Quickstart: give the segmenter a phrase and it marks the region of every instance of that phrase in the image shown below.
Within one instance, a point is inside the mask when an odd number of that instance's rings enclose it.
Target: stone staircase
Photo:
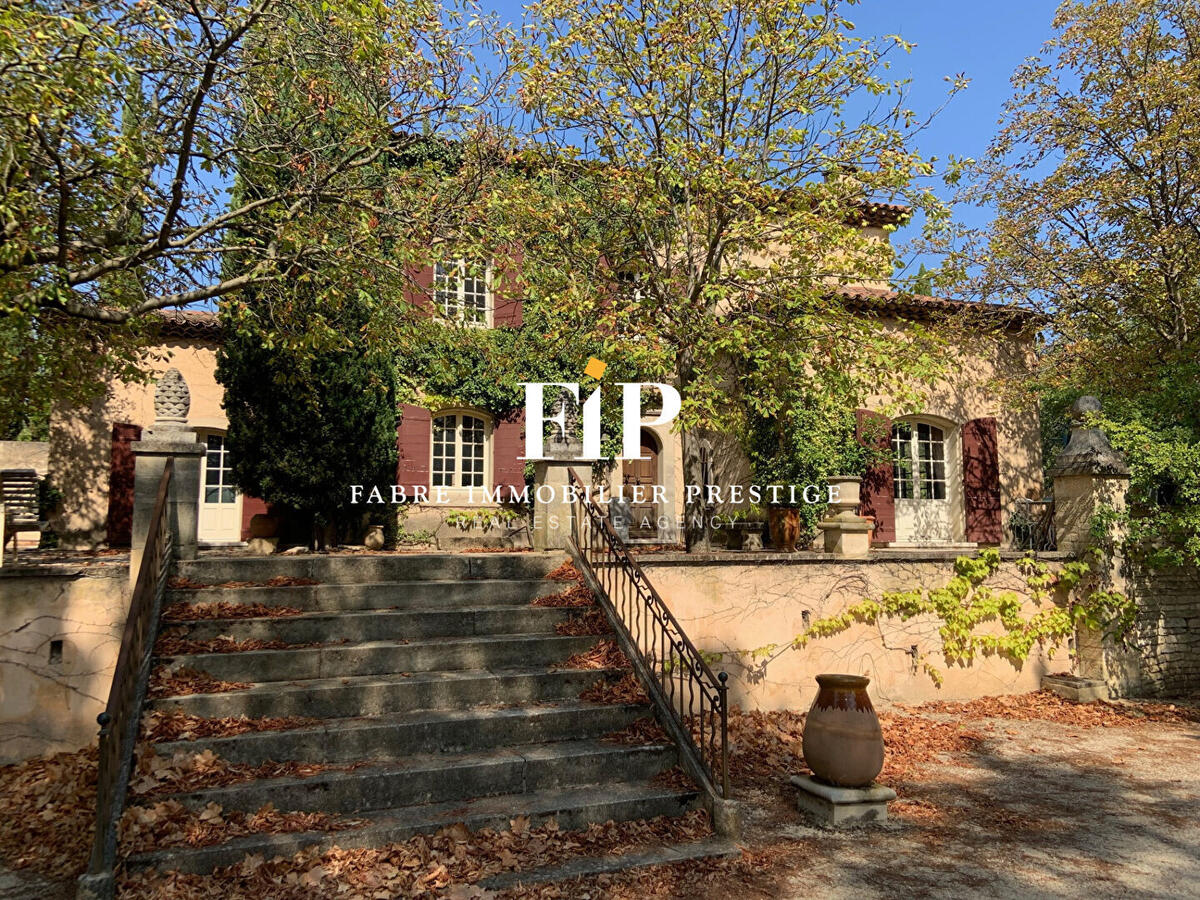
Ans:
[[[323,812],[363,823],[340,831],[245,835],[211,846],[162,849],[129,857],[130,870],[150,866],[199,873],[239,862],[246,854],[289,855],[305,847],[372,847],[463,822],[470,828],[507,828],[511,818],[526,816],[533,826],[553,817],[564,831],[599,822],[681,814],[700,805],[699,793],[657,776],[678,764],[677,749],[669,743],[623,744],[600,739],[652,713],[648,704],[593,704],[578,697],[599,679],[622,677],[623,671],[562,668],[560,664],[603,638],[558,635],[555,626],[582,611],[530,605],[534,598],[568,586],[544,577],[566,559],[559,554],[492,554],[311,556],[259,558],[214,557],[179,563],[177,574],[191,583],[262,582],[281,576],[318,582],[304,585],[170,590],[166,603],[226,603],[299,609],[300,614],[200,619],[162,626],[192,642],[223,638],[287,643],[291,647],[160,657],[154,665],[203,672],[220,681],[250,683],[246,689],[153,698],[145,710],[178,711],[198,717],[307,717],[319,721],[302,727],[156,744],[159,755],[210,750],[229,763],[254,765],[290,761],[343,766],[306,777],[264,778],[172,796],[189,809],[202,810],[209,804],[250,813],[270,803],[279,811]],[[703,841],[690,853],[675,847],[670,861],[717,852]]]

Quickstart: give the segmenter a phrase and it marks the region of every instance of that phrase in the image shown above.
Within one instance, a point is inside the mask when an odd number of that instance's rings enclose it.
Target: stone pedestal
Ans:
[[[535,551],[566,549],[572,532],[572,504],[565,499],[569,482],[569,471],[573,465],[579,465],[573,461],[551,459],[535,462],[533,519],[532,538]]]
[[[1101,406],[1098,398],[1085,396],[1078,399],[1072,407],[1072,424],[1069,440],[1051,471],[1055,504],[1054,521],[1058,550],[1080,553],[1092,543],[1091,524],[1096,513],[1103,507],[1124,511],[1131,472],[1122,456],[1111,446],[1104,432],[1087,424],[1087,416],[1101,412]]]
[[[797,808],[808,815],[818,824],[833,827],[838,827],[888,821],[887,804],[897,796],[894,790],[874,783],[866,788],[844,788],[827,785],[815,780],[812,776],[791,776],[790,782],[795,787]]]
[[[131,583],[135,582],[146,540],[158,488],[167,460],[174,459],[174,471],[167,503],[167,515],[174,538],[174,554],[176,559],[194,559],[197,553],[197,532],[201,466],[205,451],[204,445],[191,441],[170,441],[150,439],[131,443],[131,448],[136,455],[130,574]]]
[[[837,477],[830,480],[830,485],[839,488],[838,500],[830,504],[829,514],[816,526],[823,532],[825,552],[842,557],[865,557],[869,554],[871,522],[857,514],[860,503],[860,491],[861,479],[852,477]]]
[[[1066,699],[1080,703],[1089,703],[1099,700],[1108,699],[1109,692],[1104,680],[1067,675],[1047,675],[1042,677],[1042,688],[1047,689]]]
[[[185,424],[190,404],[190,394],[180,373],[172,367],[159,379],[155,393],[156,420],[140,441],[131,442],[131,448],[136,457],[130,569],[130,585],[136,582],[162,475],[168,460],[174,459],[174,469],[166,512],[174,541],[174,556],[178,559],[191,559],[196,557],[201,474],[206,447],[196,441],[194,431]]]

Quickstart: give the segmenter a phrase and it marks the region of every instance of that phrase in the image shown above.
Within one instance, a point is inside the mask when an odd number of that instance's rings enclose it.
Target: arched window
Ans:
[[[471,412],[443,412],[432,419],[432,460],[431,483],[433,487],[458,488],[484,487],[487,482],[488,450],[490,429],[485,419]]]
[[[894,498],[908,500],[947,500],[946,460],[946,441],[944,431],[937,426],[923,422],[898,422],[893,425],[891,440],[894,459]]]

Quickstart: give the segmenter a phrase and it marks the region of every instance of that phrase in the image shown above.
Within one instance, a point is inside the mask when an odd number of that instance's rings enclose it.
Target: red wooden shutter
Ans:
[[[997,544],[1002,541],[1001,502],[996,418],[986,417],[969,421],[962,427],[963,477],[967,541]]]
[[[494,273],[494,297],[493,326],[498,327],[519,327],[523,320],[524,285],[522,280],[523,250],[518,246],[510,249],[496,261]]]
[[[135,456],[130,445],[141,438],[141,427],[133,424],[115,423],[112,428],[109,490],[106,540],[109,547],[127,547],[131,544],[134,491]]]
[[[269,512],[266,502],[258,498],[242,495],[242,502],[241,540],[246,541],[250,540],[250,522],[254,515],[262,514],[266,516]]]
[[[431,412],[421,407],[405,404],[402,408],[402,416],[397,429],[397,442],[398,460],[396,480],[397,485],[403,487],[410,497],[414,488],[420,486],[428,488],[430,484],[431,452]]]
[[[412,269],[407,272],[411,283],[404,289],[404,299],[418,311],[426,315],[431,315],[436,311],[433,297],[434,269],[431,265],[416,269]]]
[[[507,420],[497,422],[493,430],[492,438],[493,452],[493,485],[503,490],[503,499],[508,500],[510,486],[518,492],[522,491],[525,485],[524,465],[526,460],[519,458],[523,456],[525,411],[521,409]]]
[[[893,465],[889,460],[870,469],[863,475],[859,515],[874,517],[875,527],[872,536],[872,543],[886,543],[896,540]],[[859,440],[889,451],[891,446],[891,421],[885,416],[869,410],[859,409],[856,413]]]

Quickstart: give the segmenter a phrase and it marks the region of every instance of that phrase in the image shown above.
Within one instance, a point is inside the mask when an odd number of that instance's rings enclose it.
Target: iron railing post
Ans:
[[[721,752],[722,796],[726,799],[730,797],[728,755],[728,743],[727,686],[728,674],[723,671],[718,674],[719,683],[718,690],[720,701],[719,707],[720,719],[720,744]]]

